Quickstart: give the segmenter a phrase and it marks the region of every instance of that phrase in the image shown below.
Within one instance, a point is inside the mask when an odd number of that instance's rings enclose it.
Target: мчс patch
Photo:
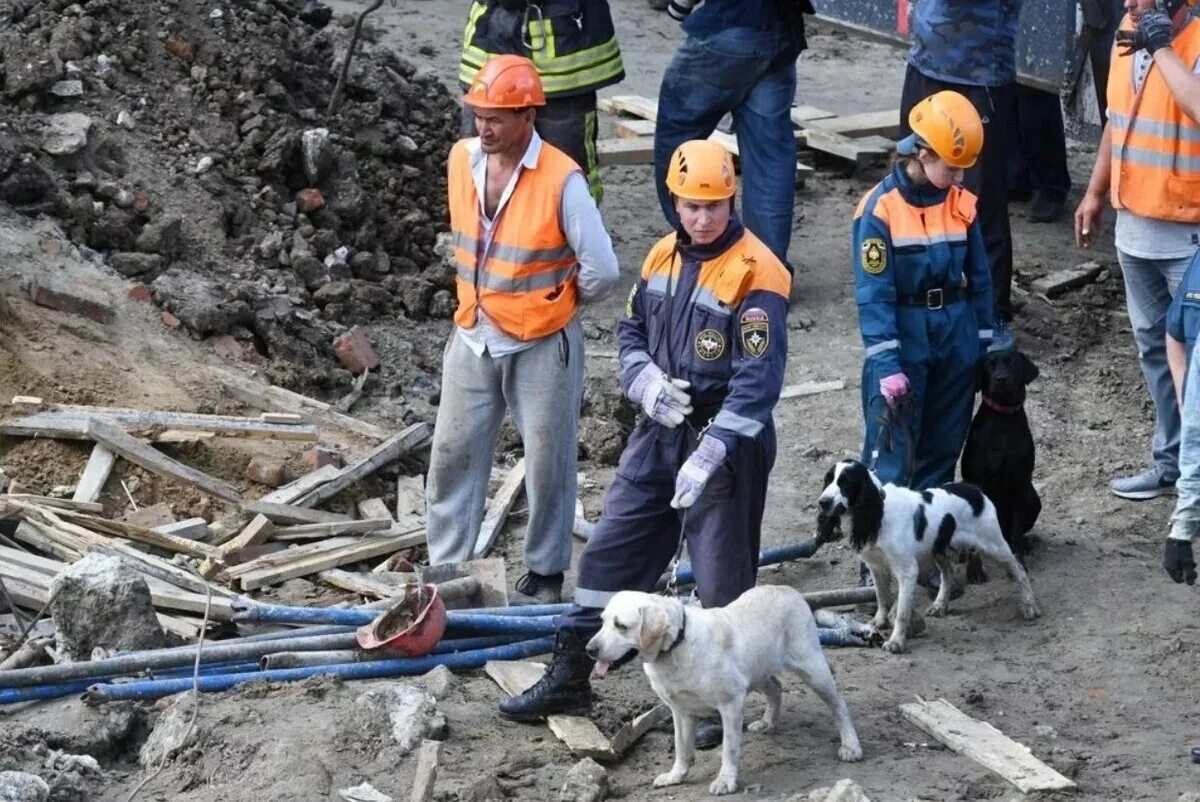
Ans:
[[[746,353],[756,358],[762,358],[770,343],[769,328],[769,317],[765,310],[756,307],[746,310],[741,317],[741,336],[743,347]]]

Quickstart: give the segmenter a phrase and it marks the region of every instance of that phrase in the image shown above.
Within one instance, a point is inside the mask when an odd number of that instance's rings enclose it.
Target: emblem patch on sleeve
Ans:
[[[864,271],[873,275],[877,275],[883,272],[887,267],[886,244],[881,238],[868,238],[861,243],[861,265]]]
[[[695,341],[695,349],[698,356],[705,361],[713,361],[719,358],[724,354],[726,347],[724,335],[716,329],[709,328],[700,331],[697,335]]]
[[[761,358],[766,352],[770,342],[769,329],[769,316],[763,309],[755,307],[744,311],[740,318],[742,346],[745,352],[755,358]]]
[[[635,282],[632,286],[628,296],[625,308],[625,314],[627,318],[633,317],[633,305],[637,290],[637,283]]]

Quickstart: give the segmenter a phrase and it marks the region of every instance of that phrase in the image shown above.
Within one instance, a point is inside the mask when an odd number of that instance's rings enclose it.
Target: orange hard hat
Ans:
[[[540,76],[532,62],[523,57],[515,55],[500,55],[489,60],[480,69],[464,97],[464,103],[476,108],[501,109],[515,109],[545,105],[546,101]]]
[[[952,167],[965,169],[973,166],[983,146],[984,134],[982,121],[978,112],[969,99],[956,91],[944,90],[924,98],[909,111],[908,123],[914,133],[897,144],[898,152],[907,154],[916,152],[916,147],[928,147]]]
[[[724,147],[710,140],[693,140],[682,143],[671,156],[665,185],[674,196],[690,200],[709,201],[731,198],[736,192],[737,185],[732,156]]]

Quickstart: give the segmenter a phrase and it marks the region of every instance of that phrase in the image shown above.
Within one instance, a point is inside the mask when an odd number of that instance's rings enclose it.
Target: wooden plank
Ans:
[[[609,741],[590,719],[578,716],[552,715],[547,717],[547,723],[556,736],[565,743],[572,752],[581,757],[590,757],[598,761],[612,762],[618,758]],[[544,664],[522,661],[488,661],[483,669],[508,695],[514,696],[524,692],[541,678],[546,668]]]
[[[900,711],[905,718],[957,753],[967,756],[1014,785],[1025,794],[1035,791],[1076,790],[1076,784],[1033,756],[1029,748],[1011,739],[992,725],[967,716],[945,699],[927,702],[918,698],[918,702],[900,705]]]
[[[38,521],[24,520],[19,523],[13,534],[14,539],[36,548],[61,560],[73,562],[81,558],[86,551],[86,547],[76,548],[74,543],[64,543],[57,538],[43,531],[43,527]]]
[[[653,141],[647,137],[643,139],[602,139],[598,141],[596,146],[598,162],[601,166],[620,165],[633,165],[652,164],[654,159]]]
[[[785,386],[780,392],[780,400],[809,396],[827,392],[844,390],[846,386],[845,381],[841,379],[821,382],[807,382]]]
[[[790,117],[793,124],[800,126],[804,126],[813,121],[837,117],[836,113],[816,107],[805,105],[801,105],[792,108],[790,111]]]
[[[414,776],[411,798],[411,802],[433,802],[434,796],[434,788],[438,775],[439,761],[441,753],[442,743],[434,740],[423,740],[418,755],[418,761]]]
[[[880,147],[872,141],[868,143],[850,138],[838,133],[817,128],[808,128],[797,133],[797,144],[858,164],[865,164],[886,157],[890,149]]]
[[[331,405],[273,385],[266,385],[232,373],[218,370],[214,372],[219,382],[233,395],[249,406],[268,411],[275,409],[304,414],[309,413],[323,423],[375,441],[383,441],[391,434],[388,430],[333,410]]]
[[[274,423],[294,425],[305,423],[304,417],[300,414],[294,413],[262,412],[258,419],[267,423]]]
[[[234,503],[241,503],[241,495],[235,487],[230,484],[192,468],[159,452],[148,444],[135,438],[121,430],[100,420],[91,420],[87,425],[87,434],[94,440],[101,443],[122,457],[147,470],[197,487],[219,498]]]
[[[611,128],[614,135],[624,139],[635,139],[641,137],[653,137],[657,123],[650,120],[621,118],[612,121]]]
[[[41,406],[44,402],[43,398],[37,396],[17,395],[12,398],[11,403],[12,406]]]
[[[63,510],[55,512],[62,518],[99,532],[112,536],[135,541],[167,551],[204,559],[215,553],[215,548],[209,544],[170,534],[166,534],[147,528],[125,522],[106,519],[86,514]]]
[[[176,635],[186,640],[194,640],[198,638],[201,626],[201,621],[197,619],[157,613],[157,617],[160,625],[163,629]]]
[[[357,509],[360,516],[365,519],[376,518],[386,518],[390,520],[394,520],[392,515],[385,501],[381,498],[370,498],[359,501],[357,505]]]
[[[657,100],[635,95],[617,95],[610,98],[610,107],[614,113],[624,114],[652,121],[657,119]]]
[[[98,499],[109,476],[117,455],[102,444],[96,444],[93,449],[73,495],[73,500],[81,502],[94,502]]]
[[[432,429],[427,423],[420,422],[410,426],[382,443],[362,459],[341,469],[336,477],[316,488],[293,502],[296,506],[307,507],[314,507],[332,498],[343,490],[403,456],[427,446],[432,441]]]
[[[275,533],[275,526],[271,519],[264,515],[258,513],[242,530],[237,536],[221,546],[218,558],[227,562],[243,549],[260,544],[268,540]]]
[[[410,535],[364,538],[352,546],[333,549],[325,553],[319,553],[293,562],[243,574],[237,579],[243,590],[247,591],[293,578],[311,575],[332,568],[389,554],[424,542],[424,532],[417,535]]]
[[[152,527],[152,531],[162,534],[185,538],[189,540],[202,540],[208,537],[210,533],[207,521],[201,517],[192,518],[156,527]]]
[[[836,117],[809,121],[807,127],[811,129],[819,129],[845,135],[849,137],[880,135],[894,139],[899,137],[900,127],[900,112],[896,109],[838,116]]]
[[[263,496],[260,501],[265,503],[288,504],[338,475],[341,469],[333,465],[325,465],[316,470],[306,474],[287,484]]]
[[[354,572],[337,569],[329,569],[318,573],[318,578],[335,587],[365,596],[381,599],[388,599],[400,592],[408,582],[416,581],[418,575],[409,573],[391,572],[367,573]]]
[[[75,501],[71,499],[57,498],[24,493],[5,494],[8,499],[15,500],[72,511],[91,513],[103,513],[104,509],[100,503]]]
[[[25,436],[49,436],[67,439],[83,439],[88,437],[87,425],[89,420],[99,420],[113,427],[146,436],[151,436],[168,431],[195,432],[210,432],[227,437],[265,438],[300,441],[314,441],[318,438],[316,426],[309,424],[301,425],[268,423],[252,418],[160,411],[66,405],[54,405],[49,408],[31,415],[5,422],[0,428],[4,433]]]
[[[525,469],[525,460],[523,456],[512,468],[494,497],[490,502],[473,551],[473,556],[477,559],[487,556],[517,498],[524,489]]]
[[[357,535],[390,530],[396,525],[393,519],[389,516],[383,518],[375,518],[326,523],[306,524],[280,528],[274,532],[271,539],[279,541],[301,540],[344,535]]]
[[[352,520],[349,516],[285,504],[277,504],[258,501],[243,504],[241,508],[248,513],[264,515],[276,523],[287,525],[295,525],[317,523],[328,523]]]
[[[1087,262],[1074,267],[1054,272],[1033,282],[1031,288],[1033,292],[1042,294],[1049,298],[1054,298],[1063,294],[1072,289],[1083,286],[1095,280],[1102,273],[1102,268],[1097,262]]]
[[[228,569],[227,574],[231,579],[235,579],[244,574],[297,561],[305,557],[332,551],[361,542],[360,538],[348,537],[339,537],[320,542],[291,547],[279,552],[271,553]]]

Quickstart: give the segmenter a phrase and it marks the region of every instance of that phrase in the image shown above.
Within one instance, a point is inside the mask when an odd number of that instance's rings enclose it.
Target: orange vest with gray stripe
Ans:
[[[448,178],[450,220],[457,266],[456,287],[458,305],[454,321],[463,328],[474,328],[481,308],[494,325],[507,335],[526,342],[555,333],[569,324],[578,306],[577,259],[560,226],[561,195],[568,176],[580,169],[570,157],[543,141],[535,169],[522,169],[511,195],[492,226],[492,241],[486,255],[479,251],[484,245],[480,202],[473,179],[466,140],[458,142],[450,152]]]
[[[1157,67],[1151,66],[1140,92],[1135,92],[1133,76],[1135,58],[1118,56],[1115,47],[1107,91],[1112,148],[1111,197],[1113,207],[1156,219],[1200,224],[1200,124],[1188,117],[1176,102]],[[1192,17],[1172,41],[1172,49],[1191,71],[1200,55],[1200,20]],[[1128,14],[1120,27],[1126,30],[1134,28]]]

